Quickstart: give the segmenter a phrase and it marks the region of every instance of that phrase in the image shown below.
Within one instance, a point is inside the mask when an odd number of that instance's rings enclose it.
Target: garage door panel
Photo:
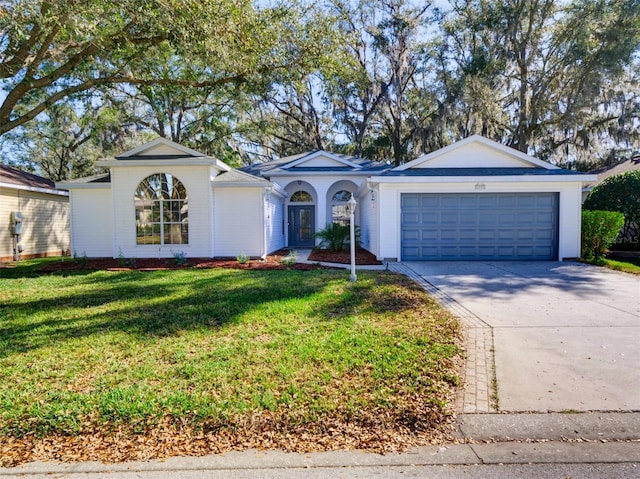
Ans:
[[[439,214],[436,212],[425,212],[421,214],[422,225],[435,225],[439,224],[440,220],[439,219]]]
[[[478,223],[478,218],[476,213],[474,212],[470,212],[464,211],[459,213],[459,224],[462,225],[477,225]]]
[[[403,229],[402,234],[402,239],[404,242],[408,242],[413,241],[418,242],[422,239],[420,234],[421,230],[415,229],[410,229],[406,228],[408,229]]]
[[[465,228],[459,230],[459,237],[461,241],[468,241],[473,242],[477,241],[478,237],[478,231],[475,229],[469,229]]]
[[[422,229],[421,232],[420,239],[424,241],[430,241],[430,242],[439,240],[438,239],[438,231],[433,229]]]
[[[458,230],[454,229],[441,229],[440,232],[440,239],[443,241],[457,241],[458,239]]]
[[[435,197],[426,197],[422,195],[420,195],[419,203],[419,207],[424,208],[438,208],[440,202],[439,198]]]
[[[499,197],[498,197],[496,201],[496,206],[503,208],[511,208],[517,205],[518,201],[518,200],[517,196],[513,195],[504,195]]]
[[[507,241],[511,243],[515,241],[519,231],[512,229],[500,229],[497,233],[497,237],[499,242]]]
[[[535,232],[535,239],[538,240],[545,241],[550,243],[553,239],[553,230],[549,228],[550,229],[537,229]]]
[[[540,206],[546,206],[550,207],[553,206],[554,201],[554,197],[550,195],[548,196],[541,197],[541,196],[537,197],[537,205]]]
[[[466,196],[464,197],[460,197],[459,202],[459,207],[462,208],[477,208],[478,204],[478,197],[472,196]]]
[[[537,197],[532,195],[522,195],[517,198],[516,203],[519,208],[532,208],[536,207],[537,201]]]
[[[478,197],[478,207],[483,208],[487,208],[494,207],[496,206],[496,202],[497,200],[495,196],[489,195],[481,195],[479,196]]]
[[[557,193],[459,194],[439,194],[414,193],[402,195],[402,259],[409,260],[548,260],[557,258],[558,214],[558,197]],[[417,217],[419,225],[413,224]]]
[[[420,217],[419,213],[415,212],[411,212],[403,211],[401,217],[402,215],[402,221],[403,225],[409,226],[410,225],[417,225],[421,224]]]
[[[408,208],[421,208],[421,196],[415,194],[413,195],[405,194],[402,195],[401,204],[403,211]]]
[[[498,224],[501,225],[512,225],[515,223],[516,219],[516,215],[513,213],[500,213],[498,216]]]
[[[536,218],[537,223],[539,224],[550,223],[553,219],[553,215],[552,213],[540,212],[542,213],[537,213]]]
[[[441,197],[440,202],[440,207],[443,208],[455,208],[455,209],[459,208],[459,198],[455,196],[449,196],[445,197]]]
[[[478,232],[478,240],[483,241],[495,241],[497,240],[496,236],[496,232],[495,229],[479,229]]]

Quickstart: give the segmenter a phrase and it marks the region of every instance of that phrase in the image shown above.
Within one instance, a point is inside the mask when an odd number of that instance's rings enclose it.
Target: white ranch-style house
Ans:
[[[236,169],[218,160],[162,138],[98,163],[110,173],[57,184],[70,192],[72,251],[88,257],[171,257],[179,253],[191,257],[234,257],[241,253],[260,258],[283,247],[308,248],[317,244],[313,234],[333,222],[347,223],[346,204],[353,194],[358,202],[355,219],[361,230],[361,245],[382,260],[563,260],[579,257],[582,182],[592,181],[594,176],[568,171],[479,136],[473,136],[398,167],[320,150]]]

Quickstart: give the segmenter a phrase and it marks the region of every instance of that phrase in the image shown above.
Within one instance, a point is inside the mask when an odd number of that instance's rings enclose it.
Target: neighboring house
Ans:
[[[111,173],[57,185],[71,192],[72,246],[75,253],[92,257],[169,257],[181,252],[190,257],[236,257],[240,252],[257,258],[286,246],[294,248],[311,247],[317,244],[313,234],[332,222],[347,223],[346,204],[352,194],[358,201],[355,220],[360,226],[362,245],[382,260],[548,260],[574,258],[580,255],[580,216],[582,183],[595,177],[564,170],[484,138],[477,135],[398,167],[323,151],[302,154],[235,170],[218,160],[161,138],[97,165],[109,168]]]
[[[603,167],[597,169],[591,172],[592,174],[597,175],[596,180],[585,183],[582,193],[582,201],[584,201],[593,188],[609,177],[625,173],[629,171],[636,171],[640,170],[640,152],[636,152],[631,155],[631,157],[624,161],[611,166]]]
[[[12,261],[14,257],[17,239],[22,251],[19,255],[21,259],[49,256],[59,256],[70,249],[69,234],[69,195],[67,191],[56,188],[53,181],[8,166],[0,165],[0,261]],[[17,212],[22,218],[21,234],[16,236],[12,224]]]

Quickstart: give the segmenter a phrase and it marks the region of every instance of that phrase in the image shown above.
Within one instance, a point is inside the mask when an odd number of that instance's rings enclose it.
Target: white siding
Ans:
[[[241,253],[254,257],[261,257],[265,252],[265,247],[263,218],[264,210],[263,188],[237,187],[219,187],[213,189],[214,219],[214,249],[216,257],[235,257]]]
[[[367,192],[358,198],[358,208],[360,211],[360,238],[361,246],[377,256],[378,251],[378,234],[377,223],[378,203],[377,190],[373,195],[369,188]]]
[[[92,257],[111,257],[113,250],[113,223],[111,191],[107,184],[106,188],[94,189],[75,189],[71,190],[71,251],[73,255]]]
[[[189,257],[211,257],[211,224],[212,212],[210,178],[212,174],[210,166],[175,166],[159,167],[155,166],[137,167],[126,166],[111,168],[113,193],[114,233],[112,254],[114,258],[121,253],[126,257],[134,258],[159,257],[165,258],[171,257],[176,253],[184,253]],[[185,185],[188,197],[188,215],[189,229],[188,244],[160,245],[136,245],[136,235],[134,193],[141,181],[154,173],[167,173],[172,175]]]
[[[69,198],[65,196],[8,188],[0,188],[0,259],[9,260],[13,259],[13,238],[10,221],[11,212],[18,211],[23,214],[23,232],[19,240],[24,249],[21,254],[22,258],[56,255],[61,255],[63,251],[69,249]]]
[[[267,254],[285,247],[285,230],[284,199],[279,196],[271,194],[269,200],[265,202],[265,232],[267,244]]]
[[[520,182],[484,182],[485,187],[484,191],[488,193],[511,192],[559,192],[559,233],[558,250],[559,260],[580,257],[581,186],[579,182],[554,183],[518,181]],[[379,204],[380,208],[379,216],[380,248],[378,258],[400,258],[400,193],[477,193],[474,182],[456,183],[416,183],[406,184],[398,183],[380,184]]]
[[[504,167],[532,167],[536,166],[506,152],[499,151],[486,145],[475,143],[469,144],[442,154],[425,162],[415,166],[417,168],[466,168],[481,167],[485,168]]]

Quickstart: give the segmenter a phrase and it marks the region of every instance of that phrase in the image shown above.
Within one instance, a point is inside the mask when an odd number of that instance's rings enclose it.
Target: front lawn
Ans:
[[[349,283],[347,271],[246,271],[222,269],[158,271],[98,271],[43,274],[36,270],[46,259],[0,270],[0,463],[11,464],[38,459],[119,461],[183,454],[203,454],[256,447],[303,451],[348,448],[395,450],[440,439],[451,417],[461,353],[457,321],[406,278],[391,273],[358,271],[358,283]]]

